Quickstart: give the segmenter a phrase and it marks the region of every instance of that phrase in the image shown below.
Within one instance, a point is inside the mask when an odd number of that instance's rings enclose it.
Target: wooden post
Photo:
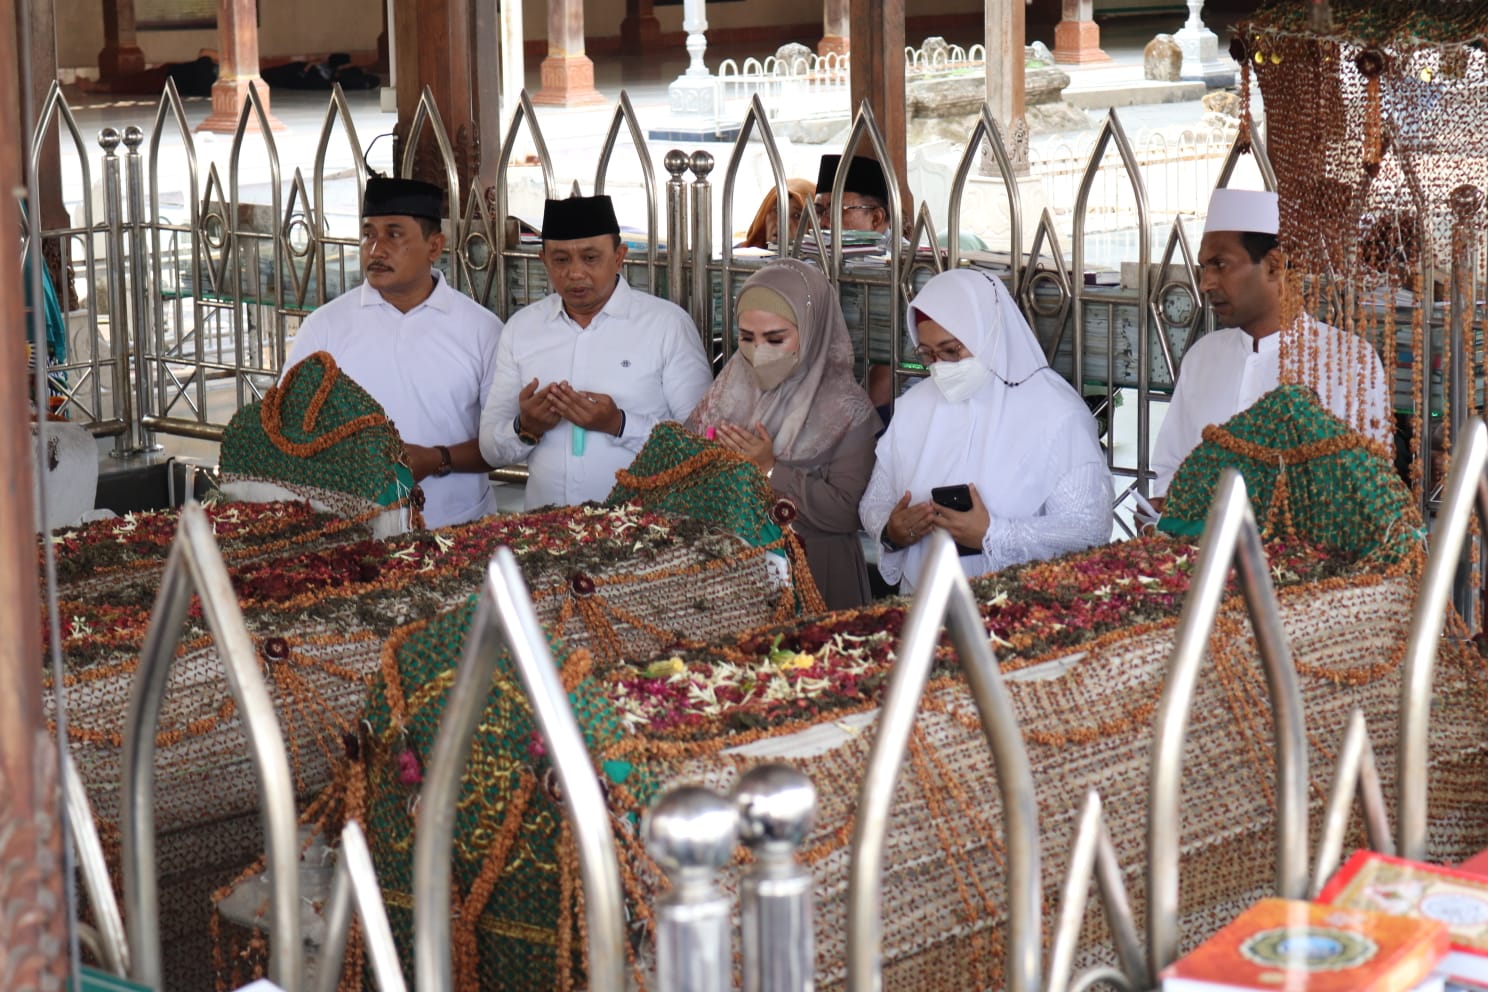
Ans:
[[[270,114],[270,91],[259,75],[259,50],[256,0],[218,0],[219,72],[211,91],[212,111],[198,127],[198,131],[229,134],[234,133],[251,84],[255,86],[271,130],[285,130],[284,125]],[[257,126],[255,119],[250,116],[249,128]]]
[[[1093,0],[1062,0],[1062,20],[1056,26],[1054,56],[1056,62],[1076,64],[1109,61],[1111,57],[1100,48],[1100,29],[1093,19]]]
[[[904,47],[904,24],[905,0],[851,0],[850,36],[855,42],[855,53],[851,61],[851,96],[854,113],[866,98],[880,128],[904,197],[904,203],[908,204],[906,137],[906,91]],[[871,154],[870,149],[859,146],[857,154]]]
[[[583,0],[548,0],[548,55],[540,65],[541,87],[532,99],[534,103],[569,107],[607,103],[606,98],[594,88],[593,62],[585,55]]]
[[[6,921],[0,947],[0,987],[12,992],[37,992],[64,987],[68,972],[66,922],[69,911],[63,891],[59,781],[56,751],[42,717],[42,652],[32,476],[35,447],[31,434],[28,398],[32,391],[26,369],[25,336],[17,331],[0,337],[0,491],[7,512],[0,514],[0,629],[6,632],[0,643],[0,757],[0,909]],[[22,265],[19,257],[17,199],[8,193],[0,197],[0,231],[11,232],[0,248],[0,326],[19,328],[23,319]],[[18,0],[0,0],[0,64],[18,80]],[[10,141],[0,156],[0,189],[12,191],[23,183],[22,159],[28,142]],[[0,98],[0,134],[23,135],[19,98]]]
[[[654,0],[626,0],[626,14],[620,25],[622,51],[632,53],[657,50],[660,42],[660,23],[654,12]]]
[[[405,144],[424,89],[430,91],[452,145],[461,189],[447,191],[451,205],[462,200],[480,167],[484,120],[480,115],[487,111],[499,119],[499,26],[492,0],[395,0],[393,40],[398,120],[394,150],[394,168],[401,168]],[[415,159],[412,176],[444,187],[447,183],[444,167],[426,130]],[[487,45],[481,71],[477,77],[476,38]],[[500,124],[496,119],[492,139],[499,143]],[[476,5],[490,13],[475,14]]]
[[[145,68],[144,55],[137,42],[134,0],[102,0],[102,7],[105,44],[98,56],[100,81],[105,82],[138,73]]]
[[[986,90],[987,102],[994,118],[1003,131],[1005,145],[1017,175],[1027,175],[1029,170],[1028,156],[1029,134],[1025,114],[1025,31],[1024,0],[986,0],[984,10],[984,43],[987,55]]]
[[[823,36],[817,44],[817,53],[824,56],[830,53],[844,55],[849,53],[851,36],[849,0],[823,0]]]

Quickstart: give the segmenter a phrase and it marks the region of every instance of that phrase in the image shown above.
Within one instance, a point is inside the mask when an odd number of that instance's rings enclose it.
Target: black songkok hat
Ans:
[[[855,156],[850,160],[843,191],[873,197],[887,205],[889,199],[886,180],[880,163],[874,159],[862,156]],[[839,170],[842,156],[838,155],[822,155],[816,186],[818,193],[830,193]]]
[[[570,241],[604,235],[618,235],[620,231],[611,199],[607,194],[588,197],[575,196],[563,199],[548,199],[545,205],[542,229],[543,241]]]
[[[437,222],[443,218],[443,192],[438,186],[418,180],[373,176],[368,179],[365,187],[362,212],[363,217],[402,215],[428,219]]]

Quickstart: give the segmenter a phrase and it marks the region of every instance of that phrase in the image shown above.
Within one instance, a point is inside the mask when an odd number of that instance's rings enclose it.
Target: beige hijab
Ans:
[[[748,427],[759,421],[770,432],[776,457],[791,462],[815,462],[828,455],[842,436],[875,414],[871,402],[853,376],[853,351],[837,295],[823,273],[813,265],[794,259],[782,259],[763,267],[746,281],[744,290],[761,285],[782,297],[792,308],[799,337],[800,360],[788,378],[770,391],[760,391],[748,362],[736,351],[686,422],[690,429],[702,433],[725,422]]]

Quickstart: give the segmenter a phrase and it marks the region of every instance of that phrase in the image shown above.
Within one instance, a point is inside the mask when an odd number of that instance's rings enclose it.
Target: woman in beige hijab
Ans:
[[[766,475],[777,494],[792,500],[799,512],[793,526],[804,545],[813,576],[830,609],[858,607],[870,598],[866,566],[859,538],[857,507],[873,468],[875,438],[882,425],[866,394],[853,377],[853,351],[836,292],[820,270],[799,260],[785,259],[767,265],[747,280],[737,301],[739,347],[687,421],[688,428],[711,436],[755,463]]]

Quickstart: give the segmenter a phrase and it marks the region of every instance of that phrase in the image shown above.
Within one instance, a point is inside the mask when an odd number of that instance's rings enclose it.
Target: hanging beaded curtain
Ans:
[[[1410,419],[1413,450],[1410,476],[1418,500],[1431,477],[1418,455],[1428,418],[1434,418],[1433,442],[1449,451],[1447,398],[1441,384],[1450,380],[1452,335],[1463,341],[1468,387],[1463,401],[1475,408],[1482,375],[1481,323],[1471,306],[1482,280],[1482,191],[1488,187],[1488,5],[1479,2],[1367,0],[1303,3],[1267,2],[1237,33],[1232,53],[1242,64],[1242,92],[1248,133],[1253,78],[1264,98],[1269,153],[1280,195],[1280,241],[1290,266],[1283,302],[1285,317],[1305,311],[1364,338],[1381,352],[1395,409]],[[1329,373],[1330,357],[1305,338],[1289,336],[1282,343],[1282,381],[1305,382]],[[1355,426],[1368,428],[1364,397],[1378,374],[1363,365],[1349,394]],[[1446,301],[1455,285],[1466,302],[1454,312]]]

